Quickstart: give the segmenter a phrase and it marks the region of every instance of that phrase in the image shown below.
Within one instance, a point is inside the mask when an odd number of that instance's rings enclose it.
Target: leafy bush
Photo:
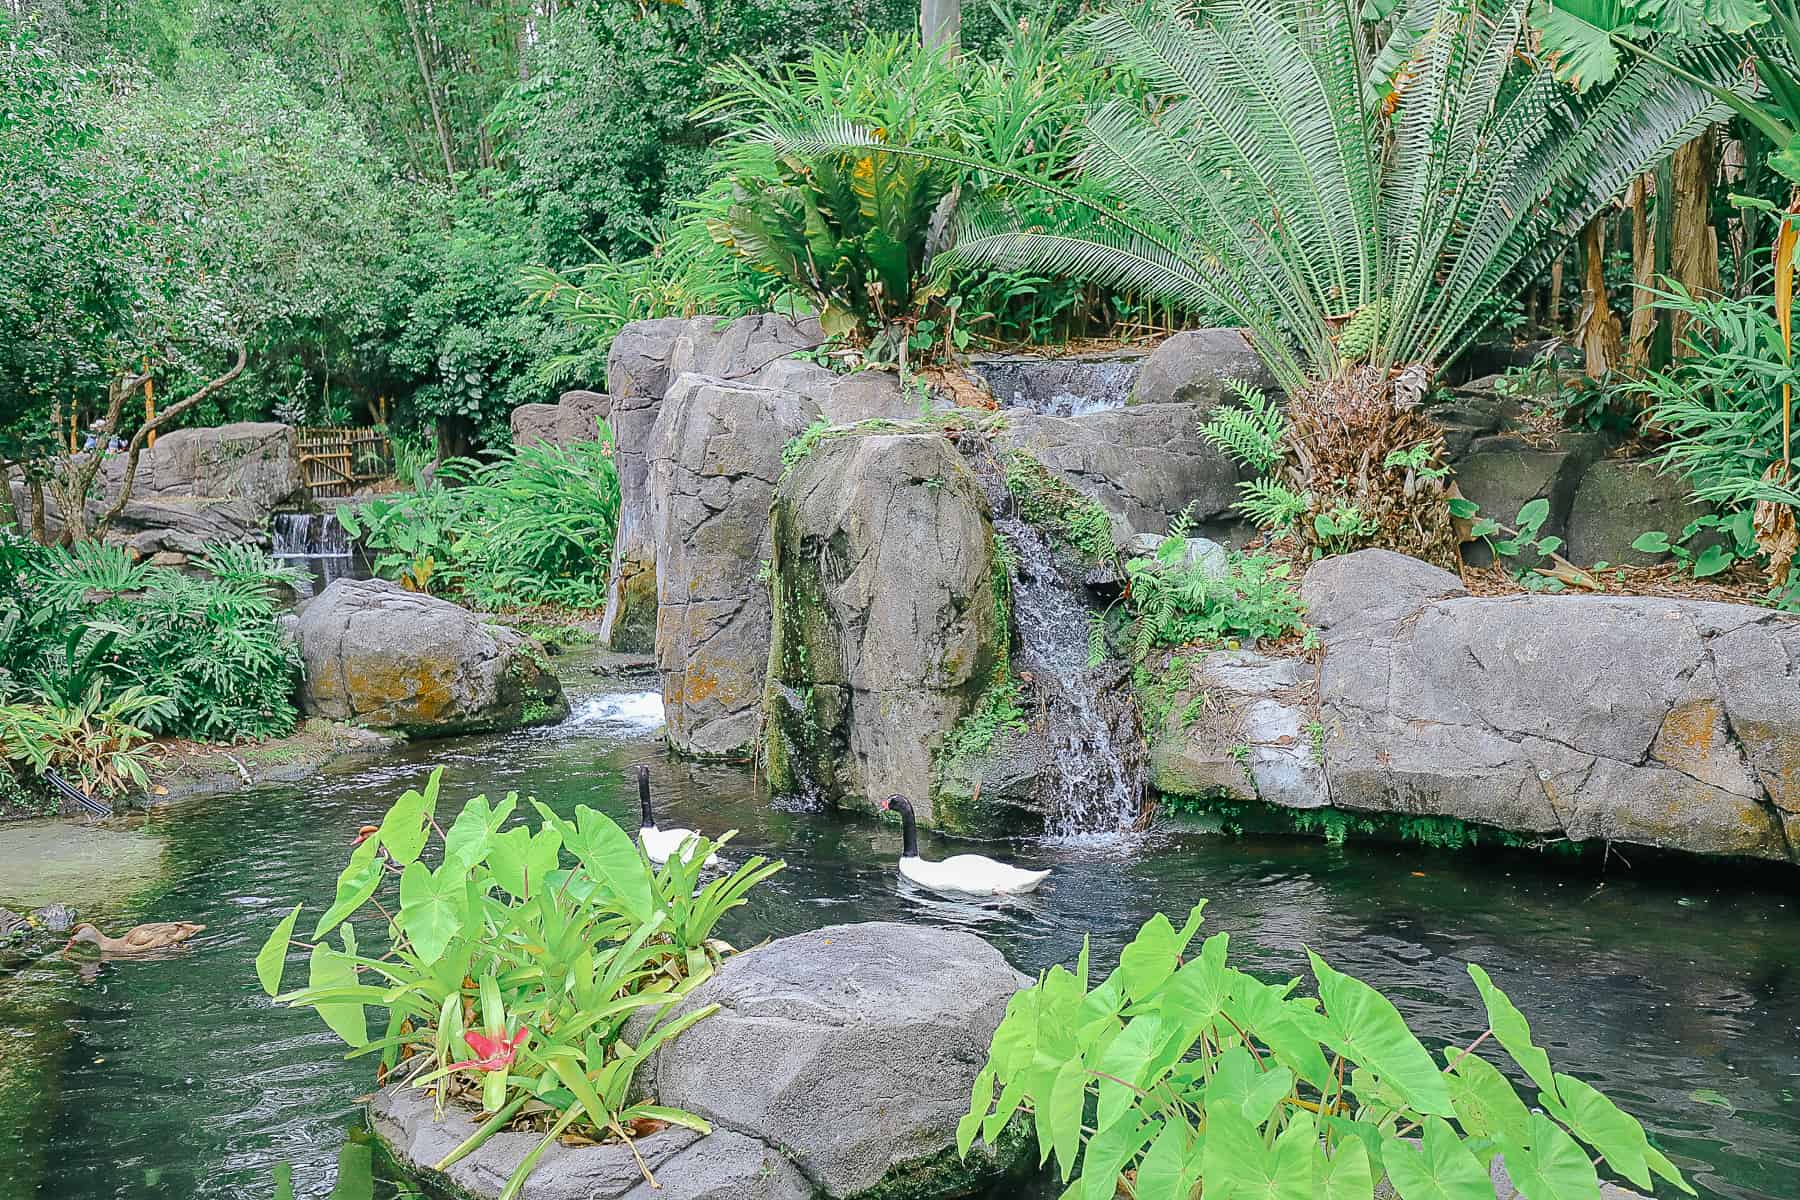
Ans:
[[[19,555],[13,595],[0,594],[0,627],[18,631],[17,646],[10,637],[0,673],[0,699],[23,699],[51,706],[71,728],[102,720],[129,693],[156,699],[116,718],[155,734],[219,741],[280,736],[291,732],[299,717],[291,699],[301,667],[290,637],[278,625],[279,588],[297,583],[300,575],[255,547],[211,547],[197,561],[201,576],[134,562],[122,547],[89,541],[71,548],[41,548]]]
[[[380,1053],[383,1071],[436,1091],[438,1104],[462,1100],[486,1114],[477,1133],[437,1165],[441,1170],[504,1128],[528,1128],[545,1134],[511,1176],[501,1197],[515,1197],[546,1147],[567,1131],[630,1143],[635,1120],[668,1122],[708,1132],[707,1123],[685,1112],[629,1099],[632,1074],[662,1043],[717,1009],[711,1005],[670,1022],[673,1005],[709,976],[725,947],[713,938],[716,923],[783,864],[753,857],[699,889],[701,865],[719,844],[704,840],[698,853],[654,872],[630,836],[605,815],[583,806],[567,821],[534,800],[539,825],[503,828],[519,804],[515,795],[491,805],[483,795],[468,802],[447,829],[435,820],[442,769],[420,790],[408,790],[386,813],[377,831],[352,850],[331,904],[311,929],[307,987],[282,994],[286,961],[301,905],[275,927],[255,961],[259,981],[279,1003],[310,1008],[358,1054]],[[380,916],[388,943],[381,954],[361,952],[352,918]],[[634,1045],[620,1037],[628,1018],[646,1008],[655,1015]],[[367,1007],[387,1009],[384,1034],[369,1036]],[[435,869],[422,857],[435,844]]]
[[[1016,1115],[1027,1114],[1043,1157],[1054,1156],[1071,1198],[1109,1200],[1121,1187],[1138,1200],[1262,1195],[1370,1200],[1384,1176],[1404,1200],[1492,1200],[1489,1162],[1502,1153],[1510,1176],[1526,1196],[1598,1200],[1597,1153],[1612,1172],[1647,1192],[1654,1175],[1693,1195],[1678,1169],[1650,1143],[1640,1124],[1594,1088],[1553,1068],[1522,1015],[1478,965],[1468,969],[1487,1009],[1488,1027],[1470,1046],[1429,1053],[1386,997],[1307,951],[1319,996],[1294,995],[1299,981],[1269,985],[1227,964],[1228,934],[1216,934],[1188,953],[1202,921],[1203,900],[1179,930],[1160,913],[1144,924],[1110,975],[1090,988],[1086,945],[1072,972],[1058,965],[1011,999],[958,1130],[958,1151],[966,1154],[977,1136],[994,1145]],[[1537,1087],[1537,1108],[1528,1108],[1507,1079],[1477,1048],[1492,1040]]]
[[[1187,562],[1188,542],[1184,531],[1165,538],[1155,555],[1127,561],[1127,601],[1134,619],[1133,655],[1141,661],[1154,647],[1275,639],[1303,630],[1304,605],[1289,579],[1290,567],[1268,556],[1231,552],[1222,573],[1205,559]]]
[[[417,478],[412,492],[373,499],[355,510],[340,505],[337,515],[346,532],[373,550],[375,572],[415,591],[456,595],[485,610],[542,603],[589,609],[602,605],[621,498],[610,429],[602,421],[598,440],[562,447],[542,443],[503,450],[488,462],[448,460],[430,482]]]
[[[36,702],[0,705],[0,758],[40,776],[47,770],[56,771],[89,795],[111,796],[148,787],[147,770],[160,759],[154,748],[145,745],[153,735],[142,726],[169,710],[169,701],[135,686],[107,695],[98,681],[74,703],[45,697]],[[9,769],[0,764],[0,774]]]

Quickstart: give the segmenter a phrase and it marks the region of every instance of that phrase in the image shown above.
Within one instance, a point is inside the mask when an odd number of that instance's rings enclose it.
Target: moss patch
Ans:
[[[1574,857],[1604,852],[1602,844],[1513,831],[1449,816],[1356,812],[1329,806],[1312,809],[1294,809],[1236,796],[1194,796],[1165,794],[1158,799],[1162,812],[1231,836],[1276,834],[1319,837],[1331,844],[1342,844],[1353,839],[1420,844],[1445,849],[1496,847],[1533,850]]]

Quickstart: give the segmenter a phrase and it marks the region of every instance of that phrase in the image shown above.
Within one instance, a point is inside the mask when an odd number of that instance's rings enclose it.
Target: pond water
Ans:
[[[770,807],[740,770],[677,763],[662,754],[655,696],[629,692],[579,699],[572,719],[557,728],[432,745],[349,773],[182,805],[151,824],[168,842],[161,881],[127,902],[70,898],[110,924],[189,918],[209,925],[190,952],[161,961],[109,963],[85,974],[57,959],[0,972],[0,1198],[270,1197],[273,1165],[291,1162],[296,1195],[326,1197],[371,1075],[308,1013],[274,1009],[260,993],[250,962],[270,927],[294,902],[327,897],[353,833],[437,762],[447,767],[443,812],[476,793],[530,792],[563,812],[585,802],[632,821],[632,768],[649,761],[664,820],[713,833],[741,829],[733,849],[778,855],[790,863],[727,932],[739,945],[831,923],[880,919],[960,925],[990,938],[1027,972],[1073,959],[1088,929],[1104,966],[1147,915],[1211,897],[1206,930],[1231,930],[1234,961],[1274,977],[1301,972],[1306,944],[1390,994],[1427,1039],[1467,1040],[1483,1027],[1480,1006],[1463,964],[1480,961],[1527,1012],[1558,1067],[1592,1081],[1641,1118],[1707,1197],[1800,1199],[1800,912],[1778,878],[1759,892],[1688,880],[1642,881],[1524,859],[1391,847],[1173,835],[1018,844],[1003,851],[1023,863],[1056,869],[1045,892],[1001,907],[948,903],[902,886],[894,870],[899,830],[872,820]]]

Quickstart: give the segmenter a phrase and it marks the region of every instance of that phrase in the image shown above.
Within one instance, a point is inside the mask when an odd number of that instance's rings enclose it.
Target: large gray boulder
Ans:
[[[1563,431],[1550,444],[1537,444],[1511,432],[1474,439],[1465,455],[1454,462],[1455,481],[1463,496],[1475,502],[1483,514],[1511,527],[1525,504],[1542,498],[1550,509],[1538,533],[1568,539],[1570,517],[1577,489],[1584,477],[1607,450],[1610,442],[1599,434]],[[1484,566],[1492,562],[1492,553],[1486,542],[1473,542],[1464,547],[1464,559],[1472,565]]]
[[[769,642],[770,610],[767,585],[758,577],[760,564],[770,557],[769,505],[781,473],[783,446],[819,417],[816,404],[794,393],[682,375],[666,396],[648,449],[649,539],[656,565],[657,599],[656,656],[662,679],[668,740],[679,752],[702,757],[747,758],[754,752]]]
[[[659,1100],[778,1148],[826,1198],[963,1195],[1006,1165],[978,1146],[965,1164],[955,1162],[955,1130],[1009,998],[1028,981],[1011,968],[999,951],[971,933],[889,922],[836,926],[778,940],[727,960],[716,975],[681,1002],[674,1016],[717,1003],[721,1009],[660,1049],[638,1081]]]
[[[653,1197],[687,1200],[811,1200],[815,1192],[804,1176],[773,1147],[730,1129],[717,1129],[705,1136],[677,1126],[635,1140],[635,1148],[661,1188],[648,1184],[630,1147],[615,1143],[574,1147],[555,1142],[544,1152],[521,1194],[531,1200],[649,1200]],[[376,1093],[367,1105],[370,1127],[394,1157],[413,1174],[459,1195],[498,1197],[514,1170],[542,1139],[540,1133],[500,1132],[442,1172],[434,1166],[477,1131],[477,1123],[470,1111],[453,1105],[437,1118],[433,1092],[395,1084]]]
[[[1474,597],[1449,573],[1389,551],[1368,550],[1314,564],[1301,589],[1324,650],[1320,666],[1215,652],[1201,660],[1189,690],[1206,704],[1170,710],[1192,716],[1151,731],[1150,780],[1163,793],[1249,796],[1292,809],[1321,806],[1401,816],[1445,816],[1545,838],[1628,843],[1703,854],[1800,862],[1800,691],[1792,685],[1791,664],[1800,660],[1800,619],[1749,606],[1601,595]]]
[[[560,721],[570,711],[559,681],[548,671],[538,646],[510,628],[484,623],[473,613],[443,599],[412,593],[384,580],[336,580],[301,610],[293,629],[305,670],[300,707],[309,715],[422,737],[489,731]]]
[[[526,404],[514,408],[509,419],[513,443],[518,446],[537,444],[567,446],[599,440],[598,423],[610,416],[611,398],[603,393],[584,390],[573,390],[562,394],[557,404]]]
[[[1651,463],[1640,460],[1602,459],[1587,469],[1572,498],[1568,522],[1568,547],[1562,553],[1577,565],[1588,566],[1598,563],[1653,563],[1667,559],[1668,554],[1651,554],[1633,549],[1632,542],[1644,532],[1665,532],[1674,540],[1690,522],[1713,511],[1710,505],[1693,497],[1691,485],[1678,475],[1661,472]]]
[[[1197,408],[1189,403],[1147,403],[1064,418],[1017,411],[1008,412],[1006,428],[992,438],[995,450],[1026,452],[1069,484],[1096,500],[1114,516],[1122,534],[1164,534],[1175,515],[1191,507],[1191,517],[1199,530],[1225,539],[1239,524],[1230,509],[1239,498],[1237,465],[1199,435]]]
[[[671,379],[692,371],[726,381],[752,382],[759,372],[796,353],[815,348],[825,340],[817,319],[807,318],[797,320],[774,313],[753,313],[734,320],[722,329],[698,331],[690,329],[671,351]]]
[[[220,426],[182,429],[158,436],[155,446],[142,452],[133,485],[133,497],[146,500],[176,497],[187,499],[242,500],[265,514],[283,505],[302,502],[306,497],[305,481],[300,468],[296,429],[286,424],[242,422]],[[104,462],[101,477],[109,496],[117,496],[127,456],[111,455]]]
[[[787,792],[814,792],[842,802],[870,803],[895,791],[910,795],[927,825],[940,823],[930,803],[933,758],[945,735],[974,707],[1001,660],[992,533],[986,498],[967,464],[944,436],[919,434],[828,437],[799,462],[777,490],[772,511],[771,581],[775,613],[768,656],[764,757],[773,786]]]
[[[1398,569],[1393,556],[1367,551],[1315,564],[1302,588],[1324,646],[1318,700],[1331,802],[1348,809],[1443,815],[1549,836],[1625,842],[1701,853],[1789,860],[1800,829],[1800,707],[1790,675],[1791,663],[1800,659],[1800,619],[1746,606],[1629,597],[1524,595],[1499,598],[1468,597],[1454,576],[1415,564]]]
[[[1139,371],[1131,395],[1131,404],[1185,403],[1196,406],[1202,413],[1230,395],[1228,381],[1237,380],[1274,395],[1279,385],[1241,331],[1230,327],[1184,331],[1167,338],[1147,357]]]
[[[616,335],[608,353],[607,386],[621,498],[606,605],[600,632],[601,641],[611,649],[638,653],[649,652],[654,645],[656,588],[653,553],[648,536],[647,447],[664,395],[672,379],[671,363],[679,343],[716,337],[720,319],[712,317],[654,319],[626,324]]]

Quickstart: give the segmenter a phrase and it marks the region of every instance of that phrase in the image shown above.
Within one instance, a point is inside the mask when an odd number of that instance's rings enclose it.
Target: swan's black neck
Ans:
[[[638,788],[641,812],[641,828],[655,828],[655,823],[651,806],[650,793],[649,770],[647,766],[639,766],[638,771]]]
[[[915,816],[911,803],[903,798],[897,797],[890,801],[890,807],[900,813],[903,827],[903,857],[915,858],[919,856]]]

